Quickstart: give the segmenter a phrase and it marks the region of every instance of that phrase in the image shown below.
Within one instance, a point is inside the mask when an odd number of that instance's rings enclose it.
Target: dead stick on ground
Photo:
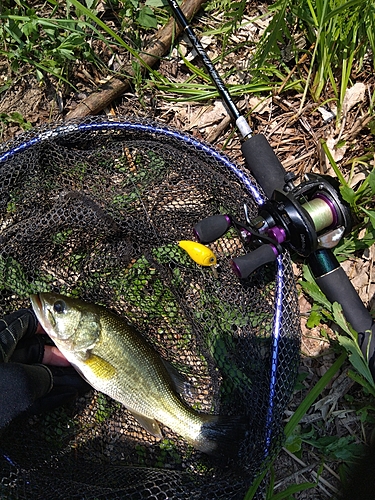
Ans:
[[[85,99],[73,110],[68,113],[67,119],[80,118],[98,113],[106,107],[115,99],[119,97],[128,90],[134,73],[131,63],[123,69],[129,77],[113,77],[98,90],[91,94]],[[144,53],[140,55],[145,64],[150,68],[163,56],[167,53],[171,45],[173,38],[181,32],[180,28],[172,17],[165,26],[158,30],[154,38],[149,45]],[[187,19],[191,19],[200,8],[205,0],[185,0],[181,7]],[[142,73],[146,73],[146,68],[141,66]]]
[[[335,493],[339,493],[339,490],[326,480],[315,472],[316,471],[311,471],[310,473],[317,482],[317,486],[320,487],[324,487],[321,485],[323,485],[328,488]],[[283,451],[285,452],[293,459],[303,467],[307,467],[307,464],[297,457],[292,453],[290,451],[283,447]]]

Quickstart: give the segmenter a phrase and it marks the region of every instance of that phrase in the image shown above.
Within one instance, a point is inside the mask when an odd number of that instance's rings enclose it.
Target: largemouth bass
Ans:
[[[202,413],[193,410],[180,396],[183,379],[174,368],[161,358],[154,348],[129,324],[123,318],[103,307],[53,293],[41,293],[30,297],[32,306],[41,325],[67,359],[86,380],[93,387],[123,404],[146,430],[158,437],[163,437],[158,423],[163,424],[182,437],[197,449],[205,453],[223,455],[228,455],[235,441],[234,436],[238,434],[238,422],[227,417]]]

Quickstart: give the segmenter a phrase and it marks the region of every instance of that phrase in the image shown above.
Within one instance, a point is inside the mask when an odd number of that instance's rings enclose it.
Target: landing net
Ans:
[[[163,428],[164,439],[158,441],[141,427],[123,406],[93,389],[70,405],[41,415],[17,419],[0,436],[0,497],[7,499],[225,499],[242,499],[256,476],[281,447],[283,415],[292,393],[299,360],[299,316],[296,291],[289,254],[285,253],[275,263],[263,267],[246,280],[239,280],[231,270],[230,259],[248,252],[234,228],[209,246],[217,256],[218,266],[214,269],[196,264],[176,242],[193,239],[193,226],[208,215],[229,214],[244,221],[244,203],[254,217],[264,196],[248,172],[211,147],[188,135],[158,124],[127,119],[90,119],[85,121],[46,126],[23,134],[0,146],[0,315],[28,306],[31,293],[52,290],[102,304],[123,315],[140,331],[162,356],[187,377],[194,387],[188,404],[202,411],[244,417],[247,431],[235,457],[224,466],[194,449],[167,428]]]

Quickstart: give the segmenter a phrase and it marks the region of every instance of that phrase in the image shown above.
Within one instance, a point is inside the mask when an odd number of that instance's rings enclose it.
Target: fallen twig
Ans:
[[[336,494],[340,491],[325,479],[319,475],[314,471],[310,471],[310,473],[314,479],[317,483],[317,487],[321,488],[322,489],[326,492],[326,488],[328,488],[332,492]],[[300,465],[305,468],[302,470],[308,470],[309,466],[295,455],[289,451],[285,448],[283,448],[284,453],[285,452],[294,460]]]
[[[131,83],[131,78],[135,75],[131,63],[124,68],[124,73],[129,76],[122,77],[117,76],[110,79],[101,87],[86,98],[73,110],[67,114],[67,119],[78,118],[82,118],[89,115],[97,114],[110,104],[113,100],[117,98],[127,91]],[[182,31],[172,17],[166,25],[160,28],[143,54],[140,54],[144,65],[141,66],[142,73],[145,73],[147,67],[151,67],[163,56],[167,53],[171,45],[173,38]],[[181,7],[186,17],[190,20],[200,8],[205,0],[185,0]]]

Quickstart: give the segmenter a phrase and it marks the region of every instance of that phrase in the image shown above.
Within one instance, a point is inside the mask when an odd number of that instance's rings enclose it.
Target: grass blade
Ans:
[[[283,491],[272,496],[272,500],[279,500],[290,499],[293,494],[308,490],[309,489],[315,488],[317,486],[317,482],[306,482],[304,483],[291,485],[289,486]]]
[[[135,58],[149,71],[152,72],[152,69],[144,61],[140,56],[136,50],[135,50],[129,45],[114,31],[108,26],[89,9],[82,4],[77,0],[70,0],[70,3],[79,10],[100,27],[123,47]]]
[[[323,390],[333,377],[340,369],[347,358],[347,353],[342,353],[333,364],[310,391],[301,403],[289,421],[286,425],[284,431],[286,437],[289,437],[295,429],[299,422],[306,413]]]

